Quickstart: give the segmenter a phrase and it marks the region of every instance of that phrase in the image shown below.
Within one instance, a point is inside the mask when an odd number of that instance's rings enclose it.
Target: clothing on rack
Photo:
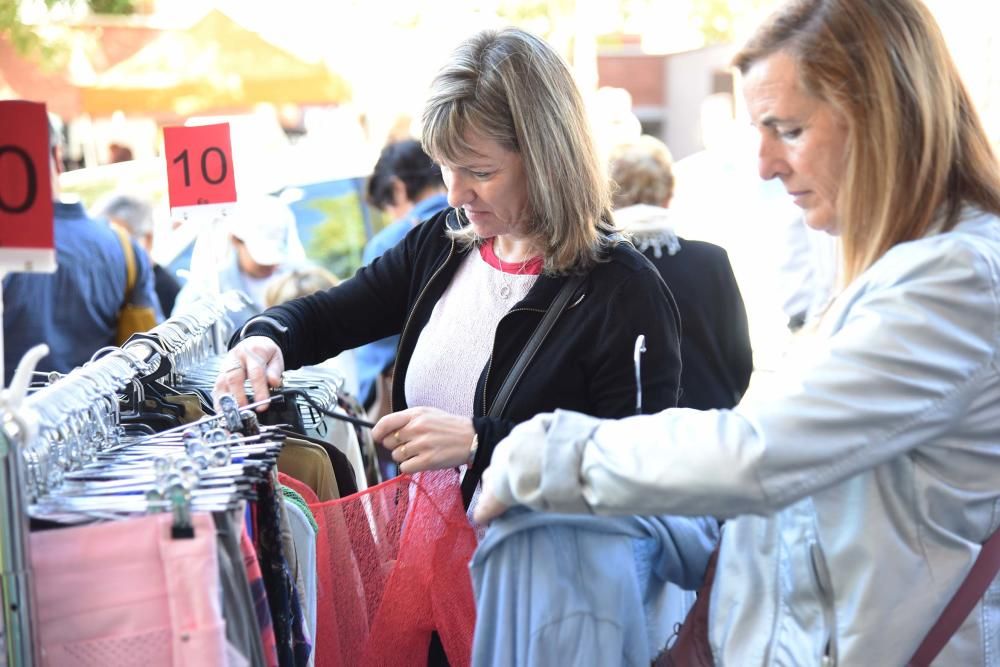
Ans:
[[[42,664],[98,664],[102,667],[169,664],[268,667],[303,667],[316,664],[317,650],[326,643],[318,633],[317,523],[308,504],[352,494],[373,480],[374,447],[366,428],[335,420],[324,412],[363,418],[333,374],[315,377],[306,370],[289,373],[288,385],[303,388],[309,401],[290,403],[301,433],[258,425],[251,411],[214,414],[211,391],[224,349],[225,308],[208,303],[131,340],[128,351],[110,347],[103,356],[28,397],[42,424],[34,441],[25,444],[29,488],[24,492],[34,522],[53,529],[31,534],[32,553],[43,558],[31,576],[75,583],[44,587],[44,619],[58,619],[58,633],[42,624],[46,655],[63,656]],[[59,540],[93,550],[87,536],[111,534],[101,555],[113,548],[106,573],[81,562],[45,558],[53,554],[75,554]],[[160,595],[164,621],[149,611],[155,603],[125,599],[114,613],[104,610],[107,589],[128,597],[129,590]],[[163,553],[159,569],[168,573],[150,584],[166,588],[162,595],[149,587],[131,586],[141,567],[148,575],[152,550]],[[294,477],[278,473],[278,468],[305,457]],[[162,529],[157,540],[142,531],[147,523]],[[298,501],[287,499],[278,480],[298,493]],[[90,573],[86,589],[72,574]],[[190,597],[192,587],[202,591],[208,602]],[[65,570],[63,579],[47,573],[55,569]],[[367,450],[359,442],[359,433],[367,435]],[[115,522],[89,523],[114,516]],[[89,524],[65,528],[66,522]],[[146,661],[143,651],[157,654]]]
[[[31,550],[44,666],[141,664],[147,667],[172,667],[176,665],[214,667],[227,664],[227,645],[222,611],[214,526],[211,516],[200,512],[192,517],[195,534],[192,539],[174,539],[171,535],[172,516],[166,514],[32,533]]]
[[[329,455],[321,446],[303,439],[291,437],[286,439],[278,460],[278,470],[307,484],[317,495],[322,502],[340,498],[341,494]]]
[[[308,662],[312,647],[303,634],[304,618],[296,589],[286,560],[281,537],[282,529],[279,501],[275,493],[275,484],[258,484],[257,518],[255,546],[257,550],[271,614],[280,666],[304,667]]]
[[[226,637],[231,646],[235,646],[253,667],[266,667],[272,663],[265,659],[260,627],[255,612],[254,599],[251,590],[249,576],[240,547],[240,542],[244,527],[243,521],[244,509],[240,506],[232,511],[213,513],[217,533],[221,583],[223,591],[223,614],[226,624]],[[272,662],[276,663],[276,653]]]

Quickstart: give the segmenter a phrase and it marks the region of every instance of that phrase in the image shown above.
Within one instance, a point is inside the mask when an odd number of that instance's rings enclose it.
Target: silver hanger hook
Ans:
[[[645,336],[641,333],[635,341],[634,352],[633,356],[636,385],[636,414],[642,414],[642,392],[641,369],[641,356],[646,351],[645,340]]]

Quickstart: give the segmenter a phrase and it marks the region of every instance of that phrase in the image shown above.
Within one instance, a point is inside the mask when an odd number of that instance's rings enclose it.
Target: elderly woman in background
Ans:
[[[996,665],[1000,628],[1000,597],[995,556],[1000,509],[1000,170],[986,134],[931,14],[919,0],[796,0],[777,10],[736,57],[751,118],[760,133],[760,176],[780,179],[811,227],[841,236],[846,286],[819,322],[816,340],[782,370],[780,388],[766,395],[748,394],[734,411],[667,410],[653,416],[604,421],[568,412],[543,415],[515,430],[495,452],[477,517],[485,521],[513,503],[556,512],[665,512],[727,516],[711,592],[702,593],[672,652],[675,664],[800,665],[927,665],[939,649],[941,665]],[[966,578],[980,554],[992,554],[981,581]],[[968,604],[942,612],[953,597]]]
[[[682,320],[681,356],[682,364],[680,406],[701,409],[730,408],[737,404],[749,385],[753,364],[746,309],[726,251],[714,244],[680,238],[675,232],[667,209],[674,192],[673,160],[667,146],[655,137],[644,135],[635,140],[617,145],[610,154],[610,175],[616,186],[613,197],[615,220],[631,237],[636,246],[655,266],[676,300]]]

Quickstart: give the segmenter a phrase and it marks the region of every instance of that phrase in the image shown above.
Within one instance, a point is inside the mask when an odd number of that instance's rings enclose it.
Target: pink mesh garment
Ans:
[[[44,666],[103,667],[214,667],[226,663],[225,627],[221,611],[215,527],[210,514],[193,514],[192,521],[196,536],[192,539],[171,539],[171,515],[161,514],[120,521],[31,533],[31,557]]]
[[[457,471],[443,470],[396,478],[344,499],[311,505],[319,527],[317,551],[318,591],[316,667],[392,666],[426,665],[431,631],[438,631],[449,662],[455,667],[470,665],[475,609],[468,564],[477,543],[463,509]]]

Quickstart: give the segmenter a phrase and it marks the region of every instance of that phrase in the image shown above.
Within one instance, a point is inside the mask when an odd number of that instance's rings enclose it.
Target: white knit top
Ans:
[[[476,252],[469,253],[440,299],[435,305],[427,325],[421,331],[406,373],[405,387],[406,405],[435,407],[452,414],[472,417],[476,399],[474,395],[479,377],[490,358],[497,325],[504,315],[527,294],[542,269],[542,258],[536,258],[524,264],[501,262],[493,252],[491,243],[486,243]]]

